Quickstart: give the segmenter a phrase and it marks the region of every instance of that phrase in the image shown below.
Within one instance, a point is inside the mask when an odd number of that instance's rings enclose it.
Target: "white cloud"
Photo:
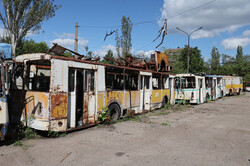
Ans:
[[[161,19],[159,22],[160,27],[162,25],[165,18],[169,18],[168,23],[168,33],[177,33],[176,27],[178,27],[188,32],[190,32],[195,29],[203,26],[203,29],[194,33],[192,38],[210,38],[220,34],[222,32],[226,32],[231,33],[238,29],[238,28],[242,27],[246,25],[250,25],[249,21],[250,15],[250,0],[240,0],[236,1],[228,0],[218,0],[214,2],[207,0],[206,1],[202,0],[194,0],[190,1],[182,0],[164,0],[164,4],[161,10],[162,14]],[[207,3],[212,2],[212,3],[185,13],[178,16],[175,16],[184,12]],[[177,17],[171,18],[173,16]],[[183,32],[178,32],[179,33]]]
[[[60,35],[56,33],[53,33],[59,38],[74,38],[75,36],[75,34],[69,33],[64,33],[61,35]]]
[[[152,55],[155,51],[156,50],[144,51],[140,50],[138,51],[137,51],[135,55],[138,56],[143,57],[141,58],[146,58],[146,57],[150,58],[151,57],[151,53]]]
[[[62,33],[64,34],[60,35],[56,33],[55,34],[58,38],[59,39],[55,39],[51,41],[50,40],[51,45],[54,43],[56,43],[63,46],[64,47],[71,49],[73,49],[75,40],[74,38],[74,34],[66,33]],[[86,45],[88,42],[88,40],[85,40],[79,37],[78,42],[78,48],[80,48],[86,46]]]
[[[246,30],[243,32],[243,36],[250,36],[250,30]]]
[[[250,38],[244,37],[239,37],[237,38],[229,38],[225,39],[222,41],[222,45],[224,48],[229,50],[230,49],[237,49],[237,48],[240,44],[243,48],[244,47],[248,45],[250,45]]]
[[[114,51],[113,52],[114,56],[117,55],[116,48],[116,47],[110,44],[105,46],[104,47],[103,45],[101,49],[93,52],[94,55],[99,55],[97,56],[104,57],[106,55],[108,50]]]

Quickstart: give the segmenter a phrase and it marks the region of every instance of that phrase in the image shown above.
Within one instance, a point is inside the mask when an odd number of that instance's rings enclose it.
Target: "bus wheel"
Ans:
[[[238,90],[240,91],[236,94],[239,95],[240,95],[241,91],[241,89]]]
[[[168,100],[167,96],[165,96],[162,101],[162,106],[160,107],[165,108],[166,104],[167,106]]]
[[[120,117],[121,112],[120,107],[116,104],[111,104],[109,107],[110,115],[110,119],[111,121],[115,121],[119,119]]]
[[[229,95],[232,96],[233,95],[232,90],[231,88],[229,91]]]
[[[209,99],[209,94],[207,92],[206,97],[206,102],[208,102],[210,98]]]

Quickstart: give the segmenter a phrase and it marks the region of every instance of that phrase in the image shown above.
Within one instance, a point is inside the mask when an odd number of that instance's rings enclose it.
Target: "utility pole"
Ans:
[[[75,37],[74,50],[77,54],[78,51],[78,26],[79,28],[77,21],[75,24]]]
[[[189,33],[188,33],[185,31],[177,27],[176,28],[176,29],[181,31],[187,35],[188,37],[188,48],[187,63],[187,73],[189,73],[189,64],[190,50],[190,36],[195,32],[203,28],[204,27],[201,27]]]

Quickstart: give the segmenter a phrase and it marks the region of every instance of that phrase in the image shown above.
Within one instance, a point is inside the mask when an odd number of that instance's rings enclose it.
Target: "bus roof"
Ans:
[[[165,72],[159,72],[151,70],[137,68],[125,66],[120,66],[111,64],[107,64],[101,63],[97,61],[86,60],[82,59],[77,59],[69,57],[53,55],[46,53],[33,53],[29,54],[26,54],[20,55],[14,58],[14,61],[18,63],[24,63],[24,61],[46,60],[57,59],[61,60],[70,61],[86,63],[95,65],[99,65],[104,66],[118,68],[132,70],[139,71],[150,72],[158,74],[174,75],[176,74],[172,74]]]

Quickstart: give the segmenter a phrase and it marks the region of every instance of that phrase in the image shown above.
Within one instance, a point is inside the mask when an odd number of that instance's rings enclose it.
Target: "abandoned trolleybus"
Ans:
[[[187,103],[197,104],[204,103],[205,100],[206,102],[205,85],[205,77],[203,76],[191,74],[177,74],[175,78],[175,101],[176,103],[183,102],[181,103],[189,102]]]
[[[65,131],[90,126],[96,124],[98,119],[98,114],[102,111],[103,107],[108,107],[111,112],[112,119],[116,120],[126,115],[127,110],[135,112],[133,113],[142,113],[157,108],[163,107],[166,103],[170,103],[174,104],[174,93],[173,86],[175,77],[165,72],[154,71],[147,69],[134,68],[127,66],[120,66],[100,63],[93,61],[70,58],[41,53],[18,55],[15,59],[16,66],[16,70],[12,79],[11,92],[11,102],[16,104],[10,104],[11,112],[11,120],[17,122],[21,120],[27,125],[34,129],[46,131],[50,130],[57,131]],[[161,62],[155,65],[162,68],[165,62]],[[155,58],[160,56],[157,52]]]

